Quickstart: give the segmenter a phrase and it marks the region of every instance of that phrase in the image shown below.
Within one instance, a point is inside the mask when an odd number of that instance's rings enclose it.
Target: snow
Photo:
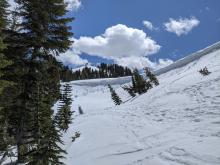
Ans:
[[[203,56],[208,54],[219,49],[220,49],[220,41],[204,49],[191,54],[187,56],[186,57],[179,60],[166,67],[160,69],[156,71],[155,72],[156,75],[159,75],[169,71],[177,68],[182,67],[191,62],[197,60]]]
[[[145,94],[137,96],[131,99],[126,92],[120,87],[129,82],[130,77],[108,79],[71,81],[73,91],[73,99],[72,110],[75,111],[73,122],[64,138],[65,146],[64,146],[68,153],[63,161],[68,165],[76,164],[79,165],[177,165],[220,165],[220,49],[215,47],[203,50],[173,64],[160,71],[158,77],[160,85],[155,87]],[[111,84],[122,99],[125,102],[119,106],[115,106],[111,99],[107,84]],[[206,66],[212,74],[207,76],[203,76],[197,71]],[[82,134],[75,142],[71,142],[71,138],[77,130]],[[81,106],[85,114],[79,115],[77,106]]]

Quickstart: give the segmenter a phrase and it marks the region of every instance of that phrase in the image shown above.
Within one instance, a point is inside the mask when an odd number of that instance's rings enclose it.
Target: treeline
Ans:
[[[129,76],[133,73],[132,72],[128,67],[124,67],[116,64],[108,64],[102,63],[96,67],[99,69],[93,69],[86,66],[81,70],[77,70],[73,72],[68,66],[63,66],[61,77],[61,79],[65,82],[76,80],[90,79],[105,78],[113,78],[120,77]]]
[[[14,161],[9,164],[54,165],[58,165],[63,164],[60,159],[64,156],[65,152],[61,147],[62,141],[61,139],[63,132],[67,131],[68,125],[71,121],[70,100],[69,96],[70,90],[69,86],[64,87],[64,92],[60,93],[60,70],[61,66],[54,57],[65,52],[71,44],[70,38],[72,34],[68,25],[73,19],[65,17],[67,11],[66,6],[63,0],[14,0],[19,4],[15,11],[8,11],[8,0],[0,0],[0,164],[3,164],[6,159]],[[58,110],[58,114],[54,114],[52,107],[60,98],[62,103]],[[8,21],[9,15],[11,19]]]

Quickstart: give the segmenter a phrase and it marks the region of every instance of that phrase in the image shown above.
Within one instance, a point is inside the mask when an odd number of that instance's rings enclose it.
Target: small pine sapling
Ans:
[[[110,91],[113,102],[114,100],[115,105],[120,105],[122,102],[121,98],[119,97],[115,91],[111,86],[112,85],[108,84],[108,87]]]
[[[77,131],[77,133],[76,131],[74,136],[72,136],[72,142],[73,142],[78,138],[79,138],[81,134],[79,134],[81,133]]]
[[[209,68],[205,67],[204,68],[199,70],[199,73],[203,75],[204,76],[206,76],[210,74],[211,72],[207,69]]]
[[[83,110],[82,109],[80,105],[78,108],[78,110],[80,115],[84,114]]]

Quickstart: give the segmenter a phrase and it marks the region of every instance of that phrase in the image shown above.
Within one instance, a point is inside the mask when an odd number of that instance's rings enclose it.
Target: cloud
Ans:
[[[158,28],[153,26],[153,24],[149,21],[145,20],[142,22],[145,27],[152,31],[154,30],[158,30]]]
[[[82,8],[82,2],[79,0],[64,0],[65,3],[67,3],[67,8],[68,10],[77,11],[81,6]],[[10,10],[14,9],[17,5],[17,3],[13,0],[8,0],[9,6],[10,4],[9,10]]]
[[[154,67],[156,69],[158,69],[163,68],[173,63],[174,62],[170,59],[159,59],[159,60]]]
[[[104,34],[97,36],[93,37],[80,37],[79,39],[75,39],[75,44],[74,42],[73,48],[77,50],[82,53],[86,53],[89,55],[94,55],[109,59],[115,59],[125,57],[131,57],[133,56],[138,57],[147,56],[151,54],[157,53],[160,49],[161,46],[157,44],[154,40],[147,36],[146,33],[141,30],[129,27],[125,25],[119,24],[114,26],[110,27],[105,30]]]
[[[139,69],[143,69],[144,67],[148,67],[152,68],[154,67],[154,63],[149,60],[148,58],[144,57],[123,57],[125,58],[120,58],[115,60],[115,63],[119,64],[119,65],[128,67],[132,69],[136,68]]]
[[[74,41],[71,51],[73,51],[73,54],[78,55],[85,53],[91,56],[97,56],[108,59],[112,59],[116,63],[120,65],[129,67],[130,68],[136,68],[141,69],[147,66],[152,68],[156,69],[169,64],[173,61],[169,60],[163,60],[161,59],[157,62],[153,62],[148,59],[147,56],[156,53],[160,50],[161,46],[152,39],[143,31],[135,28],[128,27],[125,25],[120,24],[107,28],[103,34],[93,37],[89,37],[85,36],[78,39],[73,39]],[[70,62],[68,57],[66,61]],[[88,61],[82,61],[85,63]],[[75,62],[75,60],[72,61]]]
[[[200,21],[196,18],[194,17],[190,17],[192,18],[187,19],[189,18],[181,18],[177,20],[176,20],[172,18],[169,19],[169,22],[164,23],[164,24],[166,31],[174,33],[178,36],[180,36],[184,34],[186,35],[187,34],[194,28],[199,25]]]
[[[82,4],[80,0],[64,0],[68,5],[67,4],[67,9],[73,11],[77,11],[81,6],[82,8]]]
[[[60,55],[61,56],[56,56],[57,60],[60,61],[66,65],[73,65],[77,66],[79,65],[83,65],[89,62],[88,61],[88,60],[80,58],[80,56],[75,52],[71,50],[68,50],[68,51]]]
[[[158,62],[154,62],[150,61],[147,57],[126,57],[124,58],[116,59],[115,62],[116,63],[122,66],[124,66],[128,67],[132,69],[136,68],[139,69],[143,69],[145,67],[149,67],[155,70],[165,67],[173,63],[173,61],[169,59],[159,59]]]

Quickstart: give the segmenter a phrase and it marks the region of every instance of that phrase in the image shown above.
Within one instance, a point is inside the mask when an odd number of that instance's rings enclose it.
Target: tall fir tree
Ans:
[[[59,65],[53,56],[66,51],[72,42],[68,38],[73,34],[69,31],[70,27],[67,24],[73,19],[63,17],[66,13],[65,4],[63,0],[15,0],[19,5],[18,11],[14,12],[21,19],[21,23],[17,24],[17,31],[9,30],[6,33],[6,44],[9,45],[4,52],[8,59],[12,60],[13,64],[6,67],[7,75],[4,76],[6,80],[11,80],[17,83],[16,85],[7,89],[10,94],[4,93],[4,97],[0,97],[0,101],[6,98],[10,98],[4,103],[3,108],[4,112],[7,112],[7,119],[4,120],[8,122],[7,131],[14,139],[14,144],[17,148],[18,153],[17,158],[17,164],[21,163],[38,164],[39,157],[43,161],[39,164],[63,164],[60,162],[61,154],[65,152],[59,146],[61,136],[53,118],[53,112],[51,108],[58,99],[59,95]]]
[[[115,105],[119,105],[123,102],[122,101],[121,99],[115,91],[109,83],[108,86],[108,87],[110,91],[113,102],[114,100]]]
[[[8,22],[7,17],[7,13],[6,9],[8,6],[8,5],[7,1],[3,0],[0,0],[0,92],[1,94],[2,90],[10,84],[9,82],[2,79],[3,74],[3,70],[2,69],[11,64],[11,62],[7,60],[6,59],[3,53],[3,51],[6,47],[6,44],[3,42],[4,38],[3,30],[6,28]]]
[[[8,23],[7,17],[7,13],[6,9],[8,6],[8,5],[7,1],[4,0],[0,0],[0,98],[3,97],[3,90],[10,85],[11,85],[11,82],[7,81],[3,78],[4,76],[4,68],[11,64],[11,61],[8,61],[4,55],[4,50],[5,50],[7,45],[4,42],[5,35],[4,35],[3,31],[5,30]],[[12,142],[13,144],[13,139],[10,137],[8,132],[7,131],[8,127],[8,123],[7,114],[4,108],[3,107],[1,100],[0,102],[0,164],[3,164],[4,159],[5,161],[6,156],[9,156],[10,149]]]

